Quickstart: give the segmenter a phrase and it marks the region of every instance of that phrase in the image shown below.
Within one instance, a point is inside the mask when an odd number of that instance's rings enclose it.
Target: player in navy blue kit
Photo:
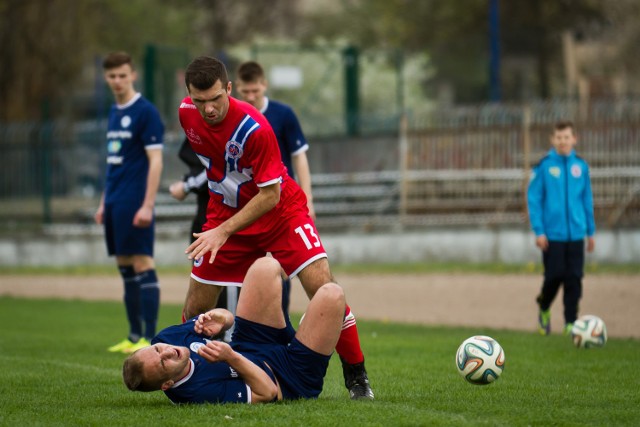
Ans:
[[[536,237],[536,245],[542,252],[544,271],[544,279],[541,291],[537,298],[539,309],[538,323],[540,333],[547,336],[550,332],[550,307],[561,285],[564,287],[563,294],[565,324],[564,333],[569,334],[578,314],[578,306],[582,293],[582,278],[584,274],[585,242],[587,251],[592,252],[595,247],[594,233],[596,229],[594,215],[593,198],[588,164],[585,160],[576,155],[574,148],[577,142],[573,124],[568,121],[562,121],[555,124],[551,140],[553,147],[535,167],[528,189],[528,208],[531,227]]]
[[[225,309],[216,308],[198,316],[185,323],[164,329],[152,341],[153,346],[140,349],[126,359],[123,366],[123,379],[129,390],[144,391],[162,390],[173,403],[222,403],[227,402],[260,403],[286,399],[316,398],[321,392],[330,357],[339,338],[345,311],[345,298],[341,287],[333,282],[320,287],[311,300],[297,332],[293,329],[286,311],[288,293],[280,265],[274,258],[264,257],[254,262],[245,276],[235,318],[235,329],[231,344],[210,339],[234,325],[233,315]]]
[[[109,114],[107,134],[107,166],[105,188],[99,207],[95,214],[96,224],[103,224],[108,254],[115,257],[124,285],[124,301],[130,328],[126,339],[111,347],[108,351],[129,353],[150,344],[149,340],[155,335],[159,308],[160,291],[153,258],[154,234],[154,206],[162,169],[162,155],[164,127],[157,109],[133,88],[136,75],[130,55],[124,52],[116,52],[108,54],[103,63],[105,80],[112,92],[115,100]]]
[[[274,132],[280,149],[282,160],[286,167],[289,175],[296,180],[306,196],[310,215],[315,221],[315,214],[311,189],[311,179],[309,166],[306,154],[309,147],[298,120],[292,108],[285,104],[268,98],[265,94],[267,87],[267,82],[262,67],[257,62],[247,61],[240,65],[237,72],[236,89],[243,100],[251,104],[266,117]]]

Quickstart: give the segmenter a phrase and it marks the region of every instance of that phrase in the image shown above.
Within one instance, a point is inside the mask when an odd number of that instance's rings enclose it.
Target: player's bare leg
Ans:
[[[204,284],[199,282],[193,278],[190,278],[189,288],[186,297],[183,309],[183,321],[205,312],[215,307],[222,289],[222,287],[216,285]]]
[[[330,355],[337,344],[341,332],[345,307],[344,293],[341,287],[334,283],[328,283],[319,288],[306,309],[304,319],[301,323],[296,335],[299,341],[311,349],[321,354]]]
[[[240,295],[237,308],[237,316],[247,320],[266,325],[271,327],[280,329],[286,327],[286,322],[282,310],[282,281],[281,266],[275,259],[268,257],[264,257],[257,260],[252,264],[247,273],[243,282],[243,289]]]
[[[341,358],[346,387],[349,391],[352,399],[373,399],[374,395],[370,386],[364,363],[364,356],[361,349],[355,317],[347,303],[344,315],[344,320],[341,334],[336,346],[336,351]],[[299,272],[298,276],[310,300],[322,285],[331,282],[335,282],[331,274],[327,258],[322,258],[313,262]]]

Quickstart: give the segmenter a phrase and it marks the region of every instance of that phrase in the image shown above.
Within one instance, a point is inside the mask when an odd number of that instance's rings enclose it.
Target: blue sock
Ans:
[[[136,278],[140,288],[140,309],[145,325],[145,330],[144,337],[150,341],[155,336],[158,317],[160,298],[160,289],[156,273],[154,269],[151,269],[137,274]]]
[[[124,302],[130,329],[128,339],[133,342],[137,342],[140,338],[142,334],[142,327],[140,313],[140,288],[134,271],[133,266],[118,266],[124,285]]]

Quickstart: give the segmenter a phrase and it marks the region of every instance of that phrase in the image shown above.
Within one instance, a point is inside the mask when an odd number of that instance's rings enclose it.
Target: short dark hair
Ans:
[[[554,131],[561,131],[567,129],[571,129],[575,134],[575,127],[572,121],[566,120],[559,120],[561,121],[557,121],[554,125]]]
[[[225,65],[219,60],[215,58],[206,56],[201,56],[194,59],[188,66],[185,73],[185,84],[188,90],[190,85],[199,90],[206,90],[212,87],[219,79],[224,89],[226,88],[229,81],[228,74]]]
[[[117,52],[112,52],[107,55],[103,61],[103,69],[106,70],[119,67],[123,65],[128,64],[134,69],[133,62],[131,56],[127,52],[121,51],[115,51]]]
[[[160,390],[162,385],[161,383],[155,383],[148,380],[144,377],[144,364],[134,353],[126,358],[123,364],[123,380],[127,388],[132,391],[148,392],[153,391]]]
[[[248,61],[241,64],[238,69],[237,73],[239,80],[247,83],[250,82],[255,82],[264,79],[265,77],[264,71],[260,64],[254,61]]]

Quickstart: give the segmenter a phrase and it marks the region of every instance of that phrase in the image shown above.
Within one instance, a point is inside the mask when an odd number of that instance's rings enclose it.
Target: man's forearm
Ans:
[[[279,184],[274,184],[268,187],[261,188],[259,193],[250,200],[243,208],[230,218],[223,222],[220,226],[229,236],[247,227],[253,223],[276,206],[280,198],[280,188]]]
[[[272,402],[278,395],[278,388],[265,371],[239,353],[233,352],[232,356],[226,361],[240,376],[251,389],[252,395],[252,403]]]
[[[149,168],[147,176],[147,185],[143,205],[153,208],[156,198],[163,166],[162,159],[162,150],[150,150],[156,152],[148,152],[149,160]]]

